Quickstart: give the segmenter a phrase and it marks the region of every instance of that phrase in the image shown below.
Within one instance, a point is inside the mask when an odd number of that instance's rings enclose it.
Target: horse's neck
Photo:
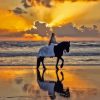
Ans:
[[[59,46],[60,46],[60,49],[64,50],[65,48],[64,44],[61,43]]]
[[[64,46],[62,44],[58,44],[57,46],[56,44],[56,48],[61,50],[62,52],[64,50]]]

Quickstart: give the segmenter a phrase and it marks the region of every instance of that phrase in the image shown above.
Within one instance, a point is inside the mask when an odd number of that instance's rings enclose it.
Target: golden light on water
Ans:
[[[1,73],[0,71],[0,81],[1,79],[5,80],[9,80],[16,79],[18,77],[24,77],[24,79],[27,74],[30,75],[28,74],[33,75],[34,75],[35,79],[36,77],[37,71],[35,69],[29,68],[28,70],[28,67],[24,67],[26,68],[19,66],[21,67],[12,68],[8,67],[10,68],[6,68],[0,69]],[[67,68],[62,71],[63,73],[64,75],[64,79],[63,83],[71,87],[75,87],[79,88],[88,87],[88,85],[87,81],[84,81],[80,76],[76,74],[71,71],[72,69],[70,71],[70,68]],[[56,74],[56,70],[51,70],[53,69],[49,70],[46,71],[44,76],[46,80],[52,80],[56,81],[57,79]],[[60,72],[59,70],[58,75],[60,79],[62,78],[60,73],[61,71]],[[40,70],[42,76],[42,74],[43,70]],[[81,86],[77,85],[80,84],[81,84]],[[31,81],[33,81],[32,79]]]
[[[15,70],[17,69],[11,69],[7,68],[9,69],[2,68],[4,69],[0,69],[1,73],[0,71],[0,79],[7,80],[13,79],[21,75],[22,75],[29,73],[25,70],[21,70],[19,69]]]
[[[0,96],[6,97],[10,97],[17,98],[16,96],[23,96],[23,98],[30,97],[35,97],[37,98],[39,96],[43,97],[43,100],[44,100],[44,96],[45,96],[49,97],[48,93],[48,89],[47,91],[45,91],[41,88],[39,84],[39,80],[37,78],[37,70],[35,69],[31,66],[23,66],[17,67],[19,66],[13,66],[9,67],[5,66],[5,69],[3,66],[0,70],[0,86],[3,86],[1,87],[0,88]],[[75,67],[68,66],[64,66],[64,69],[58,71],[58,75],[60,80],[62,79],[61,71],[62,72],[64,76],[64,81],[63,79],[62,84],[64,89],[69,88],[70,92],[71,92],[71,96],[76,95],[81,92],[84,93],[80,95],[91,94],[92,94],[96,92],[96,87],[100,87],[99,86],[100,81],[98,81],[99,83],[97,84],[94,78],[99,79],[95,77],[100,77],[99,72],[100,71],[96,71],[100,69],[95,69],[95,70],[88,67],[78,67],[80,68],[73,66]],[[44,73],[44,82],[51,82],[52,85],[52,82],[57,82],[57,77],[56,70],[54,70],[54,66],[49,66],[47,70]],[[43,73],[43,69],[40,69],[40,74],[42,78]],[[95,74],[96,72],[96,76]],[[87,98],[86,100],[88,100]],[[10,91],[12,92],[9,92]],[[79,98],[79,95],[78,96]]]

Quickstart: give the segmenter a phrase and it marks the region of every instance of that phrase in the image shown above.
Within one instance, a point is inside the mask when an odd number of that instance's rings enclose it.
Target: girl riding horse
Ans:
[[[58,45],[53,45],[42,47],[39,51],[37,61],[37,70],[39,67],[41,62],[42,64],[44,69],[46,69],[45,65],[44,64],[44,58],[47,57],[57,57],[56,68],[58,71],[58,64],[60,59],[62,61],[61,68],[62,68],[64,63],[64,59],[62,58],[63,54],[64,51],[69,52],[70,44],[70,42],[69,41],[65,41],[63,42],[56,44]]]

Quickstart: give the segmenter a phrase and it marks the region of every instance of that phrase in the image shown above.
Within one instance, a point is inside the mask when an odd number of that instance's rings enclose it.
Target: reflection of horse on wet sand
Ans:
[[[44,58],[47,57],[57,57],[56,69],[58,70],[58,64],[60,59],[62,61],[61,68],[63,67],[64,63],[64,59],[62,58],[63,54],[64,51],[69,52],[70,44],[69,40],[68,42],[64,41],[64,42],[59,43],[56,45],[52,44],[48,46],[43,46],[45,47],[40,48],[38,55],[37,62],[37,70],[39,67],[41,62],[42,62],[43,68],[46,69],[44,63]]]
[[[40,88],[45,91],[48,91],[48,95],[49,95],[51,99],[55,99],[56,98],[55,93],[55,92],[59,94],[59,95],[67,98],[70,97],[70,93],[69,88],[65,89],[64,89],[62,81],[64,80],[64,76],[62,71],[61,73],[62,79],[60,79],[58,73],[58,69],[56,72],[57,81],[48,81],[44,80],[44,74],[46,70],[43,70],[42,76],[41,74],[40,76],[40,72],[41,71],[37,70],[37,81],[39,85]]]

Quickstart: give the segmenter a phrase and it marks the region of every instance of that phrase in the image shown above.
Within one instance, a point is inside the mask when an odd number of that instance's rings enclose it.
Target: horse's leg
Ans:
[[[57,57],[56,69],[57,70],[59,70],[58,65],[59,61],[59,57]]]
[[[39,69],[37,69],[37,80],[42,81],[42,77],[41,77]]]
[[[56,73],[57,81],[62,81],[61,82],[64,80],[64,76],[62,71],[60,72],[62,76],[62,79],[60,80],[58,74],[58,70],[56,70]]]
[[[61,56],[60,58],[62,61],[62,63],[60,67],[62,68],[64,64],[64,60]]]
[[[39,68],[41,60],[41,57],[38,57],[37,60],[37,70]]]
[[[56,70],[56,73],[57,81],[59,81],[58,70]]]
[[[62,70],[61,73],[62,77],[61,82],[64,80],[64,76]]]
[[[46,70],[44,68],[42,75],[42,79],[44,82],[44,74]]]
[[[46,70],[46,68],[44,64],[44,57],[42,57],[42,64],[44,69]]]

